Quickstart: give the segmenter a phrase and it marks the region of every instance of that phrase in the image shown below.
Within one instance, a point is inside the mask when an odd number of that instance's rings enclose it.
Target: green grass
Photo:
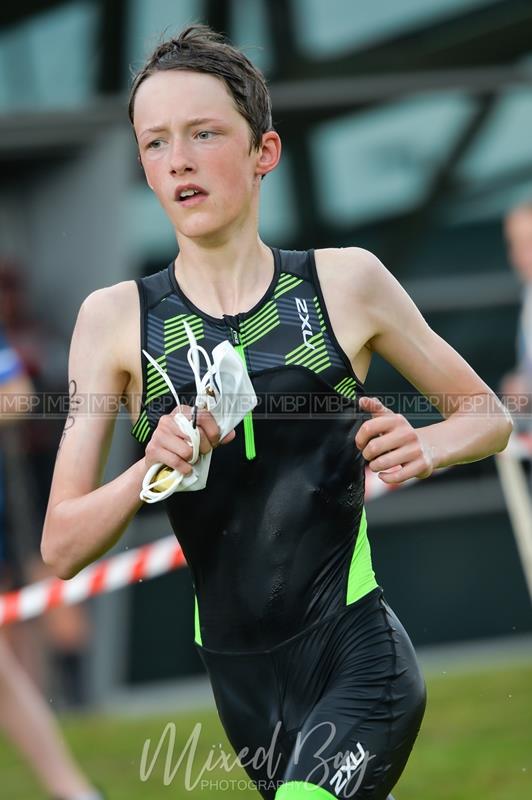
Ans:
[[[459,675],[427,676],[428,705],[421,731],[407,767],[394,791],[396,800],[523,800],[532,796],[532,666],[521,665]],[[186,789],[184,779],[185,763],[180,767],[170,785],[164,785],[165,746],[149,779],[143,782],[139,777],[142,746],[147,738],[152,738],[152,749],[169,721],[177,723],[173,766],[198,721],[202,725],[192,769],[192,779],[197,778],[199,765],[204,764],[209,754],[218,753],[220,742],[226,753],[232,753],[215,714],[205,712],[178,715],[170,711],[165,716],[130,719],[94,715],[63,720],[65,736],[88,773],[107,790],[110,800],[175,800],[200,798],[206,800],[216,796],[258,799],[259,795],[251,789],[216,791],[212,789]],[[45,796],[36,784],[18,755],[0,739],[0,797],[6,800],[45,800]],[[231,781],[246,780],[244,771],[235,767],[228,773],[220,769],[204,774],[207,781],[225,778]]]

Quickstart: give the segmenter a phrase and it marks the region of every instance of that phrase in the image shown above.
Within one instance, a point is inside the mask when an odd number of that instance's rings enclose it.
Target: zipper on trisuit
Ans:
[[[243,417],[245,444],[245,451],[247,459],[252,461],[256,456],[252,410]],[[238,322],[238,317],[223,315],[229,330],[231,342],[237,352],[242,360],[247,373],[247,367],[244,349],[240,341]]]

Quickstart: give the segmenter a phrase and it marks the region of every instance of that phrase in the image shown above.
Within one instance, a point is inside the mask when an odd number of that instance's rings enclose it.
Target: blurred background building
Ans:
[[[200,20],[223,32],[263,69],[271,86],[275,125],[283,140],[282,162],[262,186],[261,234],[264,241],[287,249],[359,245],[375,252],[411,294],[432,327],[456,348],[489,385],[497,389],[504,374],[513,367],[521,287],[508,262],[500,219],[509,208],[532,197],[532,5],[528,0],[169,0],[24,0],[0,4],[0,261],[24,272],[31,309],[67,346],[81,301],[94,289],[160,269],[176,255],[172,228],[144,181],[127,117],[126,100],[130,76],[160,38]],[[369,529],[377,578],[416,645],[518,635],[532,629],[527,592],[493,460],[453,468],[450,473],[368,504]],[[201,671],[193,643],[193,598],[186,569],[92,601],[96,635],[88,664],[93,698],[102,700],[118,687],[137,686]],[[122,549],[169,533],[164,513],[144,508],[116,549]],[[107,475],[111,477],[139,456],[126,416],[119,418]],[[366,384],[369,393],[413,391],[400,375],[378,358],[374,360]],[[67,387],[66,348],[53,368],[62,369]]]

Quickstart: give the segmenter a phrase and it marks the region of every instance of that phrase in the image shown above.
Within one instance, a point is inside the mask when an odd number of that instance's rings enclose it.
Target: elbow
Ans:
[[[71,579],[75,577],[80,571],[80,569],[71,565],[60,565],[55,569],[54,573],[59,579],[66,581]]]
[[[506,408],[505,410],[505,416],[503,420],[501,420],[500,426],[500,430],[498,438],[498,445],[495,452],[499,453],[503,451],[507,446],[514,429],[514,423],[512,417]]]
[[[44,562],[52,571],[55,576],[63,580],[69,580],[77,574],[79,570],[72,565],[58,557],[54,553],[43,547],[41,547],[41,555]]]
[[[40,547],[41,555],[44,562],[52,571],[55,576],[63,580],[68,580],[74,577],[80,570],[59,548],[50,541],[50,537],[44,531]]]

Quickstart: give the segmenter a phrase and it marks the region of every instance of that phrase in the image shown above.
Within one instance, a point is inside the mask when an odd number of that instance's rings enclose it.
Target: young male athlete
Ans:
[[[114,545],[140,506],[139,491],[147,468],[158,462],[190,474],[191,447],[174,421],[166,384],[140,354],[144,348],[167,373],[181,398],[194,392],[184,320],[209,353],[218,342],[230,340],[243,357],[260,402],[251,417],[221,441],[212,415],[200,412],[201,453],[215,449],[205,490],[177,492],[164,502],[188,562],[196,594],[196,642],[210,677],[221,720],[232,744],[263,798],[387,798],[404,768],[420,727],[426,700],[425,686],[410,639],[385,599],[372,569],[363,502],[365,460],[386,484],[427,477],[438,467],[481,459],[505,448],[513,424],[492,391],[460,356],[429,327],[407,294],[373,254],[358,248],[286,251],[265,245],[257,234],[260,180],[278,165],[282,143],[272,125],[269,95],[263,77],[250,61],[208,28],[196,25],[158,47],[136,78],[131,91],[130,113],[146,178],[174,227],[180,254],[167,268],[138,282],[128,281],[94,292],[83,302],[73,336],[69,368],[73,410],[57,459],[42,542],[43,558],[67,579]],[[125,396],[134,416],[134,398],[142,394],[142,406],[132,432],[145,447],[145,456],[108,484],[99,485],[114,421],[76,411],[93,392]],[[372,352],[380,353],[438,406],[444,420],[419,429],[363,391]]]

